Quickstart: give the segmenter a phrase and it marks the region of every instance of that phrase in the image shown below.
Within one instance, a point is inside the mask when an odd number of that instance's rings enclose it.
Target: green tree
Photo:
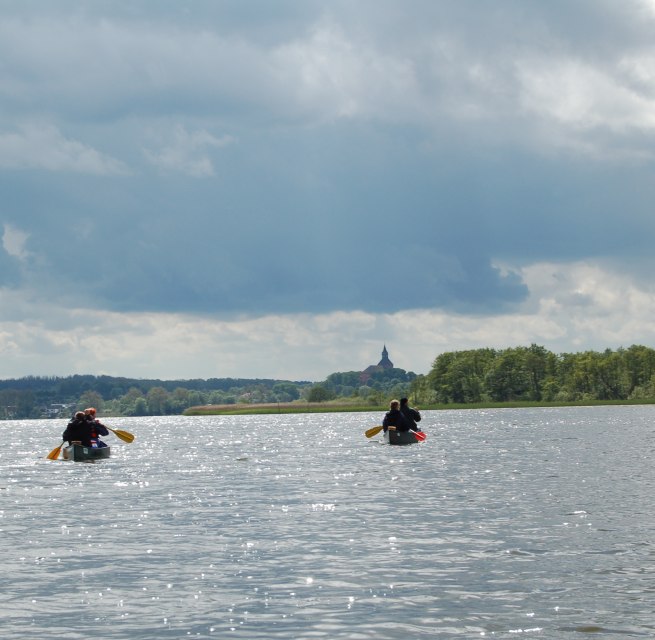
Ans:
[[[533,344],[523,352],[524,365],[529,377],[530,383],[530,399],[540,401],[543,395],[542,388],[543,382],[547,374],[547,370],[549,362],[548,357],[549,352],[544,347]],[[522,348],[517,351],[521,352]]]
[[[78,409],[81,410],[92,407],[96,408],[98,414],[102,413],[104,406],[104,401],[102,396],[97,392],[93,390],[87,390],[81,395],[77,404]]]
[[[161,385],[150,388],[146,395],[148,413],[151,415],[164,415],[167,413],[168,405],[168,393]]]
[[[144,397],[140,389],[136,387],[131,387],[125,395],[121,398],[119,403],[121,415],[131,416],[136,414],[136,404],[137,400]]]
[[[402,383],[398,382],[392,386],[389,390],[389,395],[393,396],[393,398],[398,399],[409,396],[409,389],[410,385],[407,383]]]
[[[324,402],[333,399],[334,395],[333,393],[322,385],[316,384],[309,388],[307,395],[307,401],[311,403]]]
[[[377,390],[373,389],[367,399],[369,405],[377,407],[384,405],[385,401],[384,395],[382,391]]]
[[[485,383],[486,389],[491,399],[497,402],[505,402],[514,400],[527,399],[532,386],[532,376],[526,364],[526,349],[507,349],[495,358],[491,367],[485,377]]]
[[[205,394],[198,390],[193,390],[189,392],[187,399],[187,403],[185,409],[192,406],[204,405],[206,402]]]
[[[276,396],[277,401],[284,402],[292,401],[297,399],[301,396],[296,384],[283,382],[273,385],[272,392]],[[284,399],[282,399],[281,395],[284,395]]]
[[[429,385],[435,391],[437,403],[463,403],[478,402],[483,400],[485,375],[496,358],[496,352],[491,349],[480,349],[445,353],[437,357],[428,376]]]
[[[598,399],[624,399],[628,397],[630,389],[630,376],[626,368],[626,363],[622,351],[614,352],[610,350],[606,350],[602,355],[598,363],[598,372],[597,374],[599,383],[597,393]]]
[[[146,400],[143,396],[136,399],[134,403],[132,415],[139,416],[143,416],[148,415],[148,405]]]
[[[23,390],[18,393],[16,408],[16,418],[35,418],[39,416],[39,412],[35,402],[35,393],[31,390]]]
[[[568,378],[569,386],[573,393],[573,397],[577,400],[582,399],[599,399],[600,385],[598,377],[601,354],[593,351],[585,351],[585,352],[574,354],[572,361],[573,365],[569,372]]]
[[[169,404],[173,413],[182,413],[187,408],[192,405],[189,400],[190,391],[188,389],[181,387],[176,387],[169,397]]]
[[[626,371],[628,378],[628,386],[627,393],[630,394],[637,387],[647,387],[655,374],[655,350],[641,345],[633,345],[625,350],[620,350],[625,362]]]
[[[418,375],[410,384],[410,391],[408,396],[410,403],[418,405],[436,403],[436,393],[430,386],[430,381],[427,375]]]
[[[334,393],[335,396],[346,397],[351,397],[357,395],[357,389],[361,386],[362,373],[358,371],[350,371],[346,372],[338,372],[329,375],[323,384],[327,388]]]
[[[4,389],[0,391],[0,409],[3,419],[13,419],[17,417],[20,391],[13,389]]]

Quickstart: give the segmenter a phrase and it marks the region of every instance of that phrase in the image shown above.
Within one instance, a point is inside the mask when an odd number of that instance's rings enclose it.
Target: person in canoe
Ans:
[[[99,439],[99,436],[105,436],[109,434],[107,427],[100,422],[96,417],[96,410],[93,406],[89,408],[85,409],[84,413],[91,433],[91,445],[99,448],[108,447],[106,443]]]
[[[69,445],[73,442],[78,442],[87,447],[92,447],[92,430],[86,415],[83,411],[78,411],[68,424],[62,435],[62,440],[67,441]]]
[[[416,431],[421,431],[417,424],[417,423],[421,421],[421,417],[420,412],[416,409],[409,406],[407,398],[401,398],[400,403],[400,411],[403,415],[409,424],[411,430]]]
[[[410,430],[410,425],[400,410],[400,402],[394,399],[390,403],[390,409],[385,415],[382,424],[384,432],[387,432],[390,427],[399,432],[405,432]]]

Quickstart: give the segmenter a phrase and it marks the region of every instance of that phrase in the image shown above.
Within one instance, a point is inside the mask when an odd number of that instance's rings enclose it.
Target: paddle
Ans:
[[[381,426],[376,426],[369,429],[365,431],[365,435],[368,439],[378,434],[383,428],[383,426],[379,425]]]
[[[59,456],[62,447],[65,443],[65,441],[63,441],[60,445],[51,451],[46,457],[48,459],[53,460],[57,460]]]
[[[113,429],[109,427],[105,427],[110,431],[114,433],[117,437],[124,441],[128,443],[132,443],[136,437],[134,435],[126,431],[118,429]]]
[[[419,442],[425,441],[426,437],[426,434],[423,432],[415,431],[414,434],[416,438]]]

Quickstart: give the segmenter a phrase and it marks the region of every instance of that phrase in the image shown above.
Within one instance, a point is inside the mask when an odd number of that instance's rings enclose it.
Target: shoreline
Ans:
[[[388,411],[388,405],[376,406],[344,403],[331,401],[322,403],[292,402],[286,403],[238,404],[208,405],[193,406],[184,411],[182,415],[189,416],[224,415],[292,414],[315,413],[327,413],[384,412]],[[655,399],[640,399],[638,400],[592,400],[561,402],[548,402],[524,401],[497,403],[489,402],[461,404],[435,404],[422,406],[418,403],[418,409],[422,411],[436,411],[480,409],[527,408],[573,407],[579,406],[646,405],[655,404]]]

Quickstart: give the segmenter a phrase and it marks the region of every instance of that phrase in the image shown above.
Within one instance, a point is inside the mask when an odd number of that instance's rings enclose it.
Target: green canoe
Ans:
[[[110,446],[97,448],[84,446],[80,444],[72,444],[63,449],[63,457],[65,460],[78,461],[94,461],[111,457],[110,456]]]
[[[384,435],[384,439],[385,443],[392,445],[405,445],[414,444],[418,442],[416,435],[413,431],[409,431],[401,432],[389,430]]]

